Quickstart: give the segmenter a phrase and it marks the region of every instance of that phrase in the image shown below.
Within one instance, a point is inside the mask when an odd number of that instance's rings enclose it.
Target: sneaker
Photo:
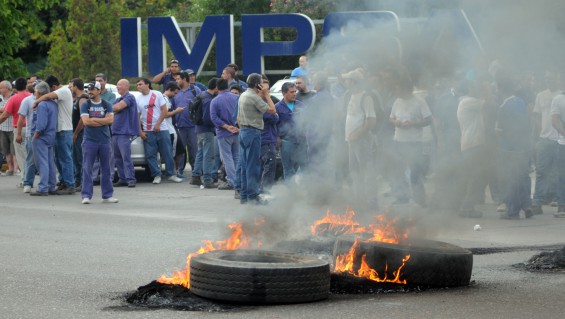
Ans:
[[[31,186],[27,185],[26,184],[23,188],[23,192],[26,193],[30,193],[31,191]]]
[[[192,176],[189,182],[190,186],[191,185],[199,186],[202,185],[201,177],[199,176]]]
[[[103,203],[117,203],[120,201],[116,198],[112,197],[108,198],[106,198],[101,201]]]
[[[21,182],[15,186],[17,187],[15,188],[23,188],[24,187],[23,182]]]
[[[136,184],[134,183],[130,183],[126,186],[129,188],[135,188],[136,186]]]
[[[247,202],[257,205],[267,205],[269,202],[265,197],[260,194],[257,197],[253,199],[249,199],[249,201]]]
[[[206,184],[207,183],[203,184],[203,187],[207,189],[211,189],[219,187],[218,186],[218,184],[216,183],[208,183]]]
[[[176,183],[180,183],[184,180],[174,175],[167,177],[168,182],[169,181],[171,181]]]
[[[505,212],[500,215],[501,220],[502,219],[511,220],[519,220],[520,218],[520,216],[518,215],[509,215]]]
[[[240,191],[236,190],[235,189],[234,199],[238,199],[242,198],[240,196]]]
[[[542,215],[543,213],[542,207],[540,206],[531,206],[531,210],[534,215]]]
[[[506,212],[507,210],[506,204],[504,203],[500,204],[497,208],[497,212]]]
[[[75,194],[75,190],[74,187],[66,187],[62,189],[58,189],[56,192],[57,195],[71,195]]]
[[[89,204],[91,203],[91,199],[89,198],[83,198],[82,200],[82,204]]]
[[[226,182],[222,182],[218,184],[218,189],[221,190],[231,190],[235,189]]]
[[[530,208],[526,209],[524,209],[525,217],[526,219],[530,218],[534,216],[534,213],[532,209]]]
[[[50,194],[47,192],[41,192],[38,191],[30,193],[30,196],[47,196]]]
[[[554,213],[554,217],[557,218],[565,218],[565,212],[556,212],[558,213]]]
[[[116,187],[124,187],[128,186],[128,183],[124,182],[116,182],[118,183],[114,183],[113,186]]]
[[[10,170],[7,171],[2,175],[7,176],[12,176],[14,175],[14,171]]]
[[[151,183],[156,184],[160,184],[161,182],[161,176],[155,176],[153,182]]]
[[[179,178],[184,179],[188,178],[184,175],[180,173],[179,172],[176,176]]]

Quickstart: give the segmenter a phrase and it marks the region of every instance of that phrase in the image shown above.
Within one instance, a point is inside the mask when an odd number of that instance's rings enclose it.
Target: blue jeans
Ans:
[[[236,183],[235,179],[236,173],[236,168],[237,162],[239,158],[239,151],[238,138],[237,134],[232,136],[218,138],[218,142],[220,150],[220,155],[226,171],[227,179],[229,185],[235,188]]]
[[[556,170],[558,155],[558,148],[559,144],[555,141],[547,139],[540,138],[536,145],[536,176],[535,191],[533,197],[533,206],[540,206],[547,203],[552,200],[551,194],[555,191],[557,182],[556,180],[557,170]]]
[[[261,145],[261,184],[260,191],[263,193],[269,192],[272,187],[274,183],[276,170],[276,144],[274,143],[272,144],[265,144]]]
[[[178,134],[178,138],[182,145],[182,149],[188,149],[188,156],[189,164],[191,165],[191,169],[194,169],[195,165],[195,160],[197,152],[198,147],[197,136],[195,127],[190,128],[186,127],[181,127],[177,129]],[[186,162],[186,156],[178,163],[179,169],[179,173],[181,173],[181,168],[184,169]]]
[[[160,155],[165,162],[165,166],[166,176],[170,176],[174,175],[174,163],[172,155],[172,147],[170,141],[169,131],[161,131],[157,132],[151,131],[146,131],[146,139],[144,142],[144,148],[146,160],[151,173],[152,177],[161,176],[161,166],[157,159],[157,151]]]
[[[239,134],[239,141],[240,151],[242,154],[240,158],[241,162],[241,179],[240,202],[244,203],[249,200],[255,200],[259,194],[259,187],[261,168],[260,158],[261,152],[261,130],[250,127],[241,127]]]
[[[119,183],[135,184],[136,182],[134,165],[131,156],[131,143],[133,139],[133,136],[125,135],[113,135],[112,138],[112,144],[114,157],[114,161],[117,169]]]
[[[56,133],[55,151],[56,163],[57,170],[60,172],[60,177],[59,179],[66,187],[73,188],[75,187],[75,181],[73,159],[73,130],[67,130],[65,131],[60,131]]]
[[[34,152],[34,157],[35,165],[40,173],[40,177],[39,182],[37,187],[37,191],[43,193],[56,190],[56,174],[54,158],[54,147],[41,138],[33,139],[32,141]]]
[[[104,144],[95,143],[84,139],[82,146],[83,154],[83,177],[81,194],[82,198],[87,198],[91,199],[93,196],[93,166],[96,159],[99,158],[100,172],[100,181],[102,196],[103,199],[109,198],[113,196],[112,173],[110,163],[112,155],[110,143]]]
[[[32,141],[33,135],[31,136],[26,136],[26,151],[27,153],[26,158],[25,169],[25,173],[23,181],[24,186],[29,186],[33,187],[35,176],[37,172],[34,159],[34,154],[33,150]]]
[[[202,175],[202,180],[204,184],[213,184],[213,176],[215,164],[215,149],[214,134],[210,132],[197,133],[198,145],[198,150],[196,155],[195,166],[191,175],[197,177]]]
[[[293,176],[297,173],[299,169],[304,169],[305,159],[307,155],[307,149],[303,142],[299,142],[291,141],[283,139],[281,146],[281,157],[283,168],[283,172],[284,178],[286,182],[290,182]]]
[[[82,131],[77,137],[76,141],[74,141],[73,146],[73,158],[75,174],[75,181],[77,185],[82,182],[82,164],[83,160],[82,151],[82,145],[84,133],[84,131]]]
[[[530,163],[530,152],[524,151],[510,151],[499,149],[499,164],[498,171],[500,175],[499,179],[504,203],[507,205],[507,215],[512,216],[518,216],[521,210],[525,210],[531,208],[531,180],[529,175]]]

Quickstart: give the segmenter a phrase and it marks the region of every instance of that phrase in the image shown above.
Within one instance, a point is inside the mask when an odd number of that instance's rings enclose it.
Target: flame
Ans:
[[[232,250],[245,249],[251,247],[249,236],[244,233],[243,227],[243,223],[239,222],[229,224],[228,228],[231,230],[231,235],[226,240],[213,242],[209,240],[204,240],[203,245],[198,251],[191,253],[187,256],[185,269],[175,272],[169,277],[163,274],[157,281],[157,282],[165,284],[180,285],[190,289],[190,261],[194,256],[217,250]],[[264,220],[255,221],[255,226],[260,226],[264,224]],[[260,241],[255,244],[258,249],[261,245],[261,243]]]
[[[377,282],[386,282],[391,283],[406,284],[406,280],[400,280],[401,272],[411,255],[406,255],[402,260],[402,265],[392,273],[392,278],[389,278],[388,267],[388,262],[385,261],[384,273],[380,276],[377,271],[369,266],[366,255],[359,252],[361,242],[383,242],[393,244],[398,244],[403,240],[408,238],[411,227],[400,226],[396,218],[390,218],[383,214],[375,215],[373,223],[367,226],[362,226],[355,218],[355,211],[348,208],[344,215],[332,214],[328,208],[325,218],[315,221],[311,228],[313,235],[320,235],[325,233],[329,233],[336,236],[346,234],[364,234],[369,239],[361,240],[358,236],[348,252],[337,256],[335,262],[334,272],[339,273],[346,273],[353,276],[363,278]]]
[[[361,255],[361,262],[359,268],[356,270],[354,269],[358,254],[359,244],[362,241],[357,237],[354,243],[347,253],[339,255],[336,258],[334,272],[337,273],[345,273],[355,277],[362,278],[381,283],[390,283],[405,284],[407,283],[406,279],[400,280],[401,271],[404,267],[406,262],[410,259],[410,255],[406,255],[402,260],[402,264],[392,273],[393,277],[388,279],[388,263],[385,263],[384,271],[382,276],[379,275],[377,271],[369,266],[366,260],[366,254]]]

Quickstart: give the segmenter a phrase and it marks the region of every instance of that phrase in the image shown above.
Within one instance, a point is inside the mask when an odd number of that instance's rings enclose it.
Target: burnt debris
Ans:
[[[565,271],[565,246],[559,250],[548,252],[542,252],[530,258],[527,262],[515,265],[515,267],[520,268],[531,271],[557,271],[561,272]]]

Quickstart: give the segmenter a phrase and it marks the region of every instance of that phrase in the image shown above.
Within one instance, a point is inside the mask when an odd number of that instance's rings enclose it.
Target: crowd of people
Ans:
[[[238,65],[228,64],[219,77],[210,79],[206,85],[196,81],[196,72],[180,69],[178,60],[171,60],[168,68],[151,79],[141,77],[135,84],[139,93],[133,96],[128,79],[117,81],[118,98],[106,89],[107,77],[98,73],[93,81],[85,84],[82,79],[73,79],[65,86],[53,75],[43,80],[35,76],[0,82],[0,150],[9,166],[4,175],[22,174],[21,188],[32,196],[71,195],[80,190],[83,204],[91,203],[94,184],[100,183],[102,203],[118,203],[113,194],[114,187],[134,188],[137,182],[131,154],[131,142],[138,137],[143,140],[146,161],[154,185],[161,183],[163,175],[162,159],[166,181],[179,183],[186,179],[187,163],[190,167],[189,184],[209,189],[232,190],[241,204],[266,204],[275,182],[278,153],[282,164],[283,183],[290,187],[301,184],[309,191],[327,187],[329,192],[345,191],[362,210],[379,210],[378,190],[388,187],[392,205],[413,204],[434,209],[448,208],[467,218],[481,218],[482,213],[477,207],[484,202],[487,189],[504,219],[519,219],[522,211],[526,219],[543,212],[542,205],[558,202],[556,217],[565,217],[565,150],[565,94],[565,73],[548,72],[543,87],[528,77],[517,78],[504,68],[474,69],[450,78],[426,83],[401,65],[390,65],[373,70],[353,65],[339,72],[323,69],[309,70],[307,56],[302,56],[291,80],[282,85],[282,100],[271,95],[269,79],[265,75],[249,74],[245,81],[239,80]],[[535,168],[535,190],[532,198],[530,174]],[[36,192],[31,192],[37,173],[39,177]],[[163,90],[152,90],[152,84],[159,84]],[[114,170],[118,180],[113,182]]]

